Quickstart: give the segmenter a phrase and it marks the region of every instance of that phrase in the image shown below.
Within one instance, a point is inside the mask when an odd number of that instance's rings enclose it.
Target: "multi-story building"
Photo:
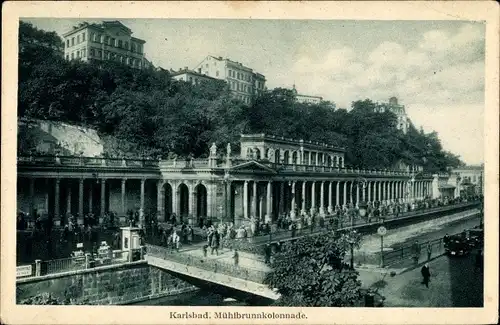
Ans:
[[[189,70],[188,67],[183,68],[185,69],[180,69],[176,71],[171,70],[170,73],[172,78],[176,80],[180,80],[194,84],[198,85],[200,83],[204,81],[217,80],[219,80],[218,79],[199,73],[193,70]]]
[[[468,194],[484,194],[484,180],[483,176],[484,170],[484,165],[472,165],[470,166],[466,166],[454,169],[452,172],[458,176],[459,182],[459,187],[458,189],[460,193],[465,192]]]
[[[251,104],[256,96],[265,90],[265,76],[259,73],[255,72],[250,68],[245,66],[241,63],[233,61],[227,58],[217,57],[209,55],[202,62],[197,65],[195,69],[199,74],[203,74],[218,79],[225,80],[228,84],[229,89],[233,96],[247,104]]]
[[[318,104],[322,102],[323,100],[323,98],[319,96],[307,95],[303,94],[299,94],[297,90],[296,91],[295,83],[293,86],[293,90],[295,97],[296,101],[301,103]]]
[[[410,125],[410,122],[405,111],[405,105],[398,105],[398,99],[395,97],[391,97],[388,103],[378,104],[375,110],[377,112],[382,112],[389,111],[393,113],[397,116],[397,128],[401,130],[406,133]]]
[[[144,49],[145,41],[132,36],[132,31],[127,27],[118,21],[105,21],[100,24],[92,24],[85,22],[79,24],[63,35],[64,45],[64,55],[67,60],[71,60],[76,59],[84,61],[116,61],[139,69],[148,68],[152,64],[145,58]]]

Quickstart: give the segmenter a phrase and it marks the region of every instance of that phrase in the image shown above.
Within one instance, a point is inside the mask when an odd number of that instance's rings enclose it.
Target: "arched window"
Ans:
[[[261,158],[261,154],[259,149],[257,148],[255,148],[254,151],[255,155],[254,158],[258,160],[262,159]]]

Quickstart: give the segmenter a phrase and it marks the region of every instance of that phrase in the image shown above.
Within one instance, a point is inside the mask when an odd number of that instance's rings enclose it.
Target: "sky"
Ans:
[[[349,108],[352,101],[369,98],[374,101],[388,101],[389,97],[396,96],[401,104],[405,105],[406,111],[413,124],[427,132],[436,131],[445,149],[459,155],[466,164],[478,164],[484,161],[484,113],[485,25],[480,22],[456,21],[379,21],[357,20],[277,20],[169,19],[128,19],[110,18],[105,20],[119,20],[133,31],[133,36],[146,40],[145,49],[146,57],[155,65],[166,69],[193,68],[208,55],[221,56],[243,64],[266,76],[268,88],[282,87],[290,88],[295,84],[299,93],[319,96],[336,103],[337,107]],[[57,32],[60,36],[73,26],[84,21],[98,23],[102,20],[87,19],[31,18],[22,20],[30,22],[40,29]]]

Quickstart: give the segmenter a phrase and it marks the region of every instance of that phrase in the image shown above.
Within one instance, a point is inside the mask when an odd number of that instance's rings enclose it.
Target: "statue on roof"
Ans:
[[[215,158],[217,153],[217,148],[215,143],[212,143],[212,146],[210,148],[210,157],[211,157]]]

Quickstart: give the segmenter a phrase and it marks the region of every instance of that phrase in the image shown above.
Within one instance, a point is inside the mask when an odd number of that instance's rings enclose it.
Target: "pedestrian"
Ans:
[[[296,225],[294,221],[291,226],[291,237],[294,238],[296,234]]]
[[[265,247],[265,263],[268,264],[270,263],[271,249],[270,244],[266,244]]]
[[[187,229],[187,240],[188,244],[191,244],[193,240],[194,235],[194,231],[192,227],[189,225]]]
[[[239,264],[239,255],[237,250],[235,248],[233,257],[235,266],[238,266]]]
[[[208,257],[207,256],[208,245],[203,245],[203,253],[204,257]]]
[[[477,270],[482,271],[483,267],[483,261],[482,250],[479,250],[476,255],[475,260],[475,271]]]
[[[428,262],[431,258],[432,252],[432,246],[429,242],[428,244],[427,247],[427,260]]]
[[[428,289],[431,274],[430,276],[430,270],[428,264],[429,263],[425,263],[421,270],[421,275],[422,273],[423,280],[422,284],[425,284]]]
[[[418,239],[412,246],[413,256],[415,266],[416,265],[418,264],[421,250],[420,249],[420,245],[418,241]]]

